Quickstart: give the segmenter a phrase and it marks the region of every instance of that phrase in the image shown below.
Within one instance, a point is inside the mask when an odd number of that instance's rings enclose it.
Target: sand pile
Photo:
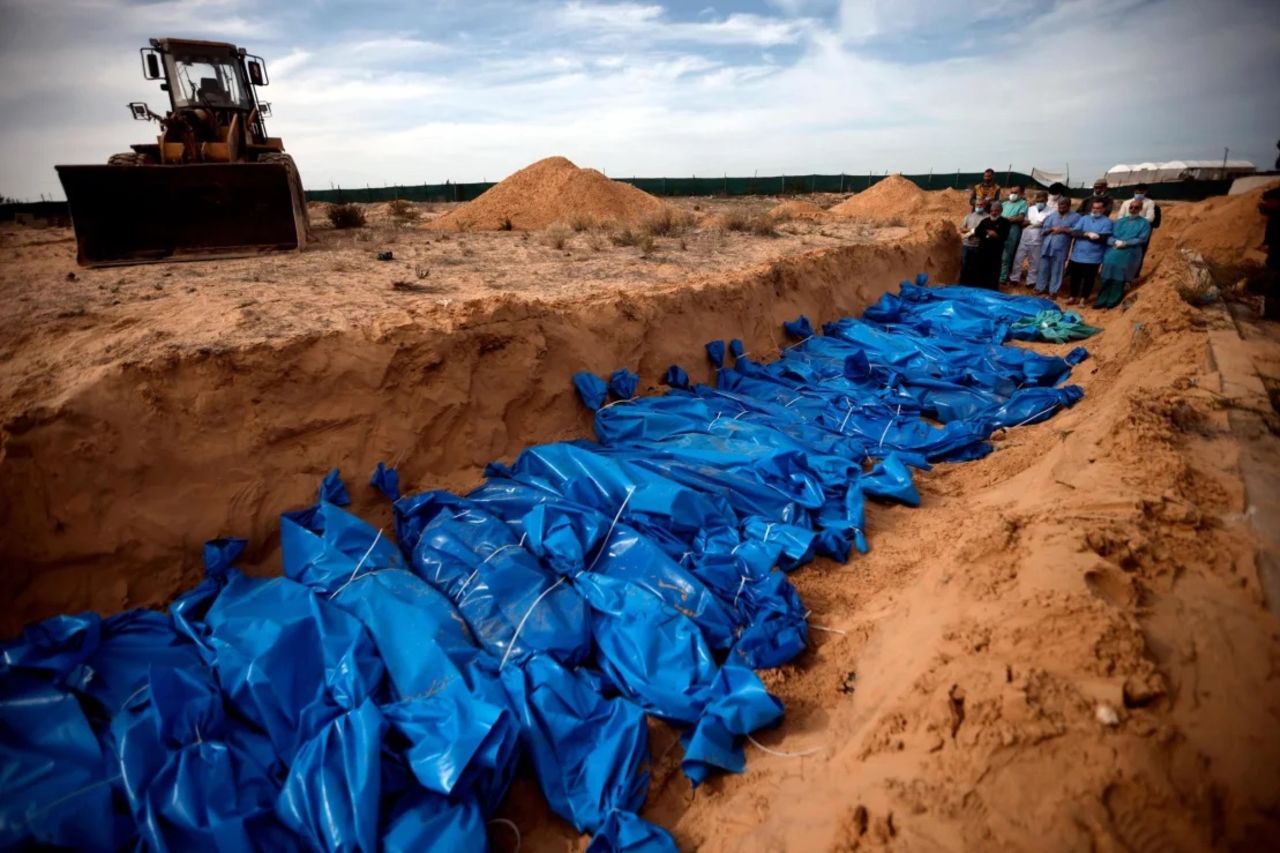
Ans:
[[[833,215],[852,218],[883,218],[895,216],[913,215],[924,206],[924,192],[917,185],[898,174],[893,174],[878,182],[868,189],[854,195],[834,207],[830,211]]]
[[[1198,252],[1212,263],[1233,266],[1250,261],[1261,263],[1265,255],[1259,248],[1264,235],[1265,219],[1257,210],[1262,193],[1278,182],[1235,196],[1221,196],[1194,203],[1162,204],[1162,223],[1153,236],[1153,249],[1184,248]]]
[[[900,174],[893,174],[874,184],[871,188],[852,196],[832,208],[829,212],[838,217],[882,220],[899,217],[917,218],[942,216],[949,217],[963,217],[968,205],[967,195],[963,190],[950,189],[933,192],[926,192]]]
[[[817,221],[828,218],[828,212],[817,205],[807,201],[789,200],[781,203],[769,210],[768,215],[776,219],[783,220],[792,219]]]
[[[926,203],[932,210],[936,209],[938,213],[961,218],[969,211],[969,191],[949,188],[940,191],[926,192]]]
[[[584,219],[604,224],[634,224],[662,211],[665,205],[656,198],[630,185],[614,181],[594,169],[581,169],[564,157],[551,157],[539,161],[513,174],[474,200],[422,226],[438,230],[503,230],[509,228],[525,230],[545,228],[556,223],[570,223]]]

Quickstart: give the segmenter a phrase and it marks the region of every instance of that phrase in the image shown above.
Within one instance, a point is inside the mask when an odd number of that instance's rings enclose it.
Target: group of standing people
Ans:
[[[970,195],[972,210],[963,220],[963,259],[960,283],[994,289],[1011,283],[1033,287],[1036,293],[1057,297],[1065,278],[1068,284],[1068,306],[1088,301],[1100,273],[1102,281],[1094,307],[1107,308],[1120,304],[1126,287],[1138,277],[1153,228],[1159,225],[1159,209],[1147,195],[1147,185],[1137,184],[1132,200],[1120,203],[1115,221],[1110,217],[1117,206],[1104,179],[1095,182],[1092,194],[1073,211],[1067,187],[1057,182],[1027,201],[1021,185],[1011,185],[1006,192],[995,183],[993,170],[988,169]]]

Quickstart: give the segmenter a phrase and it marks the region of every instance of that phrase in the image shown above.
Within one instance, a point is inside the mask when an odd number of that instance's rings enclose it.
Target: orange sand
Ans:
[[[828,218],[828,212],[821,207],[811,202],[798,200],[788,200],[777,205],[769,210],[768,215],[776,219],[785,220],[795,219],[819,221]]]
[[[968,206],[967,193],[955,189],[927,192],[897,173],[881,180],[865,191],[856,194],[830,209],[832,216],[877,220],[896,218],[963,218]]]
[[[423,226],[435,230],[527,230],[544,228],[557,223],[627,224],[634,225],[662,211],[664,204],[656,198],[630,185],[611,180],[596,170],[579,168],[563,157],[552,157],[537,162],[513,174],[474,200]]]

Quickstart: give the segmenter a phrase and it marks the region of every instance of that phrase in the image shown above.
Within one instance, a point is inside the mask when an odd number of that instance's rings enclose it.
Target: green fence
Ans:
[[[817,193],[857,193],[884,179],[884,174],[844,174],[832,175],[810,174],[754,177],[615,178],[656,196],[722,196],[777,195]],[[495,184],[481,182],[346,188],[342,187],[326,190],[307,190],[308,201],[370,203],[402,199],[410,201],[451,202],[471,201]],[[939,190],[947,188],[965,189],[982,180],[982,172],[955,172],[909,175],[904,176],[925,190]],[[1007,172],[997,176],[1002,184],[1015,183],[1034,184],[1030,176],[1019,172]]]

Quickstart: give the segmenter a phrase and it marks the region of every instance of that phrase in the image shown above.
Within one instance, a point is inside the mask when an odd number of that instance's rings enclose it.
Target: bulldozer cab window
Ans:
[[[238,62],[228,57],[198,56],[174,56],[172,60],[177,84],[172,91],[176,108],[218,108],[251,109],[252,105],[242,79]]]

